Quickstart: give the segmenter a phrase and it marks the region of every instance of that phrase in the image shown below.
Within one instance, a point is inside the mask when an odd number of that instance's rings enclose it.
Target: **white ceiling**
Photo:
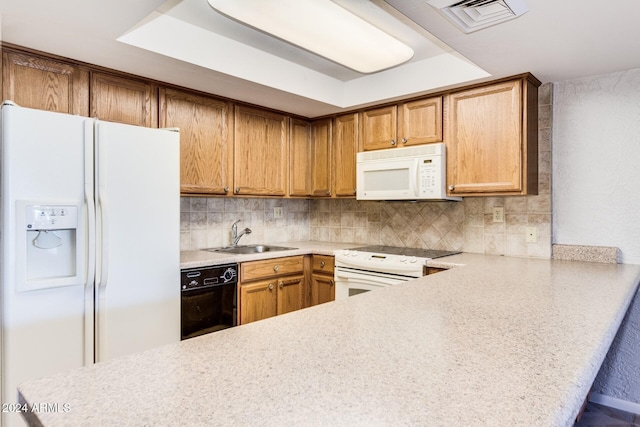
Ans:
[[[640,67],[640,57],[638,53],[640,2],[636,0],[619,0],[610,3],[591,0],[526,0],[530,11],[516,19],[470,34],[461,32],[423,0],[333,0],[413,47],[416,53],[412,60],[396,68],[368,75],[360,74],[223,17],[209,7],[207,0],[111,0],[104,2],[81,0],[40,1],[34,0],[0,0],[1,34],[3,41],[179,85],[309,117],[315,117],[409,96],[431,92],[461,83],[531,72],[543,82],[554,82]]]

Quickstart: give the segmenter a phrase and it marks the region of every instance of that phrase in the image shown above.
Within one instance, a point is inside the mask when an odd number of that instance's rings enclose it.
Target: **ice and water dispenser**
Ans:
[[[25,202],[19,202],[17,214],[18,223],[22,222],[17,231],[17,268],[25,270],[17,274],[18,290],[25,291],[65,286],[78,285],[83,283],[82,270],[84,254],[84,244],[79,240],[82,236],[78,229],[79,223],[79,210],[77,205],[71,204],[44,204]]]

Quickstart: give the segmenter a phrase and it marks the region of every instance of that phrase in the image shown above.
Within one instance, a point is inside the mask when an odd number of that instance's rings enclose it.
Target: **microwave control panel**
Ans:
[[[438,190],[443,184],[441,156],[432,156],[434,157],[423,158],[419,160],[419,186],[420,184],[419,192],[422,197],[429,196],[438,196]]]

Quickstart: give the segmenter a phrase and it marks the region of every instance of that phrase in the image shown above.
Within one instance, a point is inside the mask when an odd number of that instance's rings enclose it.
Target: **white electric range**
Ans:
[[[335,251],[335,268],[334,279],[336,288],[335,293],[337,299],[341,299],[361,293],[393,285],[423,276],[424,267],[427,260],[460,253],[459,251],[451,251],[396,247],[377,245]]]

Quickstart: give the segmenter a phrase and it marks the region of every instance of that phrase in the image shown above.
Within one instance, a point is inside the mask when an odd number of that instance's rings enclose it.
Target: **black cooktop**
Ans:
[[[353,248],[349,249],[352,250],[384,254],[412,256],[423,258],[429,258],[433,259],[456,254],[461,253],[461,251],[434,250],[430,249],[397,247],[380,245],[374,245],[372,246],[368,246]]]

